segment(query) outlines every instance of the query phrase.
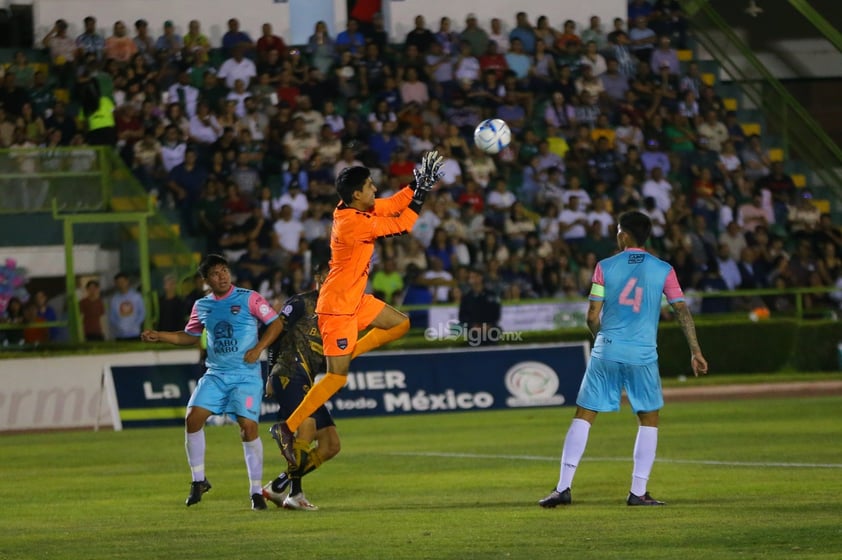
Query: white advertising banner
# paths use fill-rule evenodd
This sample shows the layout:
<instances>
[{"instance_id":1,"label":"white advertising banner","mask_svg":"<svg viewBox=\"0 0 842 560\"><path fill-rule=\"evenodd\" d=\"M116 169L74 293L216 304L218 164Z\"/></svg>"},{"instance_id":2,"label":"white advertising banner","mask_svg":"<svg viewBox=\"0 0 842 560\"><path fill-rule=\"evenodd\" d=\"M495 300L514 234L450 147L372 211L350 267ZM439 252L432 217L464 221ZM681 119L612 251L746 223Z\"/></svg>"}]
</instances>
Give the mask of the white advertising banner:
<instances>
[{"instance_id":1,"label":"white advertising banner","mask_svg":"<svg viewBox=\"0 0 842 560\"><path fill-rule=\"evenodd\" d=\"M586 316L589 303L585 300L580 301L504 304L501 311L500 329L505 333L517 333L530 331L553 330L561 328L586 327ZM458 306L434 306L429 308L428 319L428 327L425 333L428 339L447 339L459 335Z\"/></svg>"},{"instance_id":2,"label":"white advertising banner","mask_svg":"<svg viewBox=\"0 0 842 560\"><path fill-rule=\"evenodd\" d=\"M114 419L119 418L109 394L114 395L105 384L108 378L103 376L104 369L111 365L145 365L195 362L198 358L198 349L77 356L65 356L53 358L0 359L0 432L16 431L104 427L115 427Z\"/></svg>"}]
</instances>

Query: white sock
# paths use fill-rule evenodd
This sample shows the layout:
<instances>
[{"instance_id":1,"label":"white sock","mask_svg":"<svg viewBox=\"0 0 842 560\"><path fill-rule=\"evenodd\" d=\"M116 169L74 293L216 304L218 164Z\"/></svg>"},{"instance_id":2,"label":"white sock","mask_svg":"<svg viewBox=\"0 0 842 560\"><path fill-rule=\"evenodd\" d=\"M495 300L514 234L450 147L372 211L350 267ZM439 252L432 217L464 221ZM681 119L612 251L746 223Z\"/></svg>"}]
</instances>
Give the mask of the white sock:
<instances>
[{"instance_id":1,"label":"white sock","mask_svg":"<svg viewBox=\"0 0 842 560\"><path fill-rule=\"evenodd\" d=\"M189 465L191 469L193 481L203 481L205 478L205 467L204 463L205 455L205 435L202 428L198 431L193 433L186 433L185 446Z\"/></svg>"},{"instance_id":2,"label":"white sock","mask_svg":"<svg viewBox=\"0 0 842 560\"><path fill-rule=\"evenodd\" d=\"M631 487L631 493L637 496L643 496L647 491L647 483L652 469L656 454L658 435L658 427L640 426L638 432L634 449L634 462L633 475Z\"/></svg>"},{"instance_id":3,"label":"white sock","mask_svg":"<svg viewBox=\"0 0 842 560\"><path fill-rule=\"evenodd\" d=\"M566 435L561 458L560 477L557 488L557 491L561 492L570 487L576 470L587 445L589 431L591 424L584 419L574 418Z\"/></svg>"},{"instance_id":4,"label":"white sock","mask_svg":"<svg viewBox=\"0 0 842 560\"><path fill-rule=\"evenodd\" d=\"M247 442L243 442L244 455L250 484L250 494L261 493L262 488L263 452L262 440L259 437L254 440Z\"/></svg>"}]
</instances>

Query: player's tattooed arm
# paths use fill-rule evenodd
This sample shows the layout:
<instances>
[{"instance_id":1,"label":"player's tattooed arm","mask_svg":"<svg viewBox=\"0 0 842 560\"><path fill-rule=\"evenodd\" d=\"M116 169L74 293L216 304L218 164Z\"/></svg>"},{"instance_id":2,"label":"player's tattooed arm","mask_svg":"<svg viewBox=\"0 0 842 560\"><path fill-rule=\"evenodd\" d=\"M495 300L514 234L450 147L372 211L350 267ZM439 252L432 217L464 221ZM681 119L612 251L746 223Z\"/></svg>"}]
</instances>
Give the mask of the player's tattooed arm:
<instances>
[{"instance_id":1,"label":"player's tattooed arm","mask_svg":"<svg viewBox=\"0 0 842 560\"><path fill-rule=\"evenodd\" d=\"M701 349L697 337L693 318L689 309L685 302L677 302L674 306L677 315L677 319L681 327L688 344L690 348L691 354L701 354Z\"/></svg>"}]
</instances>

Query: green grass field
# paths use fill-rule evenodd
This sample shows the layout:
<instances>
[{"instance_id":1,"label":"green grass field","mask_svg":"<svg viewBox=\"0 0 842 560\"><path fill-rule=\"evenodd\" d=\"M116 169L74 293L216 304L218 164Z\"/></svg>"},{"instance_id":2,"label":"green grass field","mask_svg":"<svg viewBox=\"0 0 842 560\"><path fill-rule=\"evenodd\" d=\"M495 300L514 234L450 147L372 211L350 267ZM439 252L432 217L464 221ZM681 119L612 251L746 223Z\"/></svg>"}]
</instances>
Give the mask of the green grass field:
<instances>
[{"instance_id":1,"label":"green grass field","mask_svg":"<svg viewBox=\"0 0 842 560\"><path fill-rule=\"evenodd\" d=\"M305 479L306 495L321 508L320 512L250 511L241 444L234 426L208 427L207 474L214 487L196 507L183 506L189 483L181 429L1 435L0 559L127 559L222 558L226 559L575 558L622 559L841 558L842 545L842 409L839 398L823 398L670 404L664 409L658 457L649 486L653 495L669 502L665 508L629 508L623 504L629 485L636 424L630 410L599 416L573 488L573 506L543 511L535 502L553 488L558 476L559 452L573 409L565 408L463 413L338 421L344 449L335 459ZM266 481L276 474L282 461L271 439L265 435Z\"/></svg>"}]
</instances>

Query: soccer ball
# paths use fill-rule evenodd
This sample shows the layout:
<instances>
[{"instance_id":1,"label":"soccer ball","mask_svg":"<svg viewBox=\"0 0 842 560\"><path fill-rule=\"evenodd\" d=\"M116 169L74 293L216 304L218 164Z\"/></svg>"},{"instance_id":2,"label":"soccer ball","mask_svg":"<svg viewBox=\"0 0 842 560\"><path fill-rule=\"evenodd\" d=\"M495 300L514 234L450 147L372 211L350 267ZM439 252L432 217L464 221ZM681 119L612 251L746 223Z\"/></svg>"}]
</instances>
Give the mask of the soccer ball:
<instances>
[{"instance_id":1,"label":"soccer ball","mask_svg":"<svg viewBox=\"0 0 842 560\"><path fill-rule=\"evenodd\" d=\"M479 123L475 129L474 134L474 139L475 145L485 152L491 154L496 154L508 146L511 140L511 131L506 122L500 119L486 119Z\"/></svg>"}]
</instances>

